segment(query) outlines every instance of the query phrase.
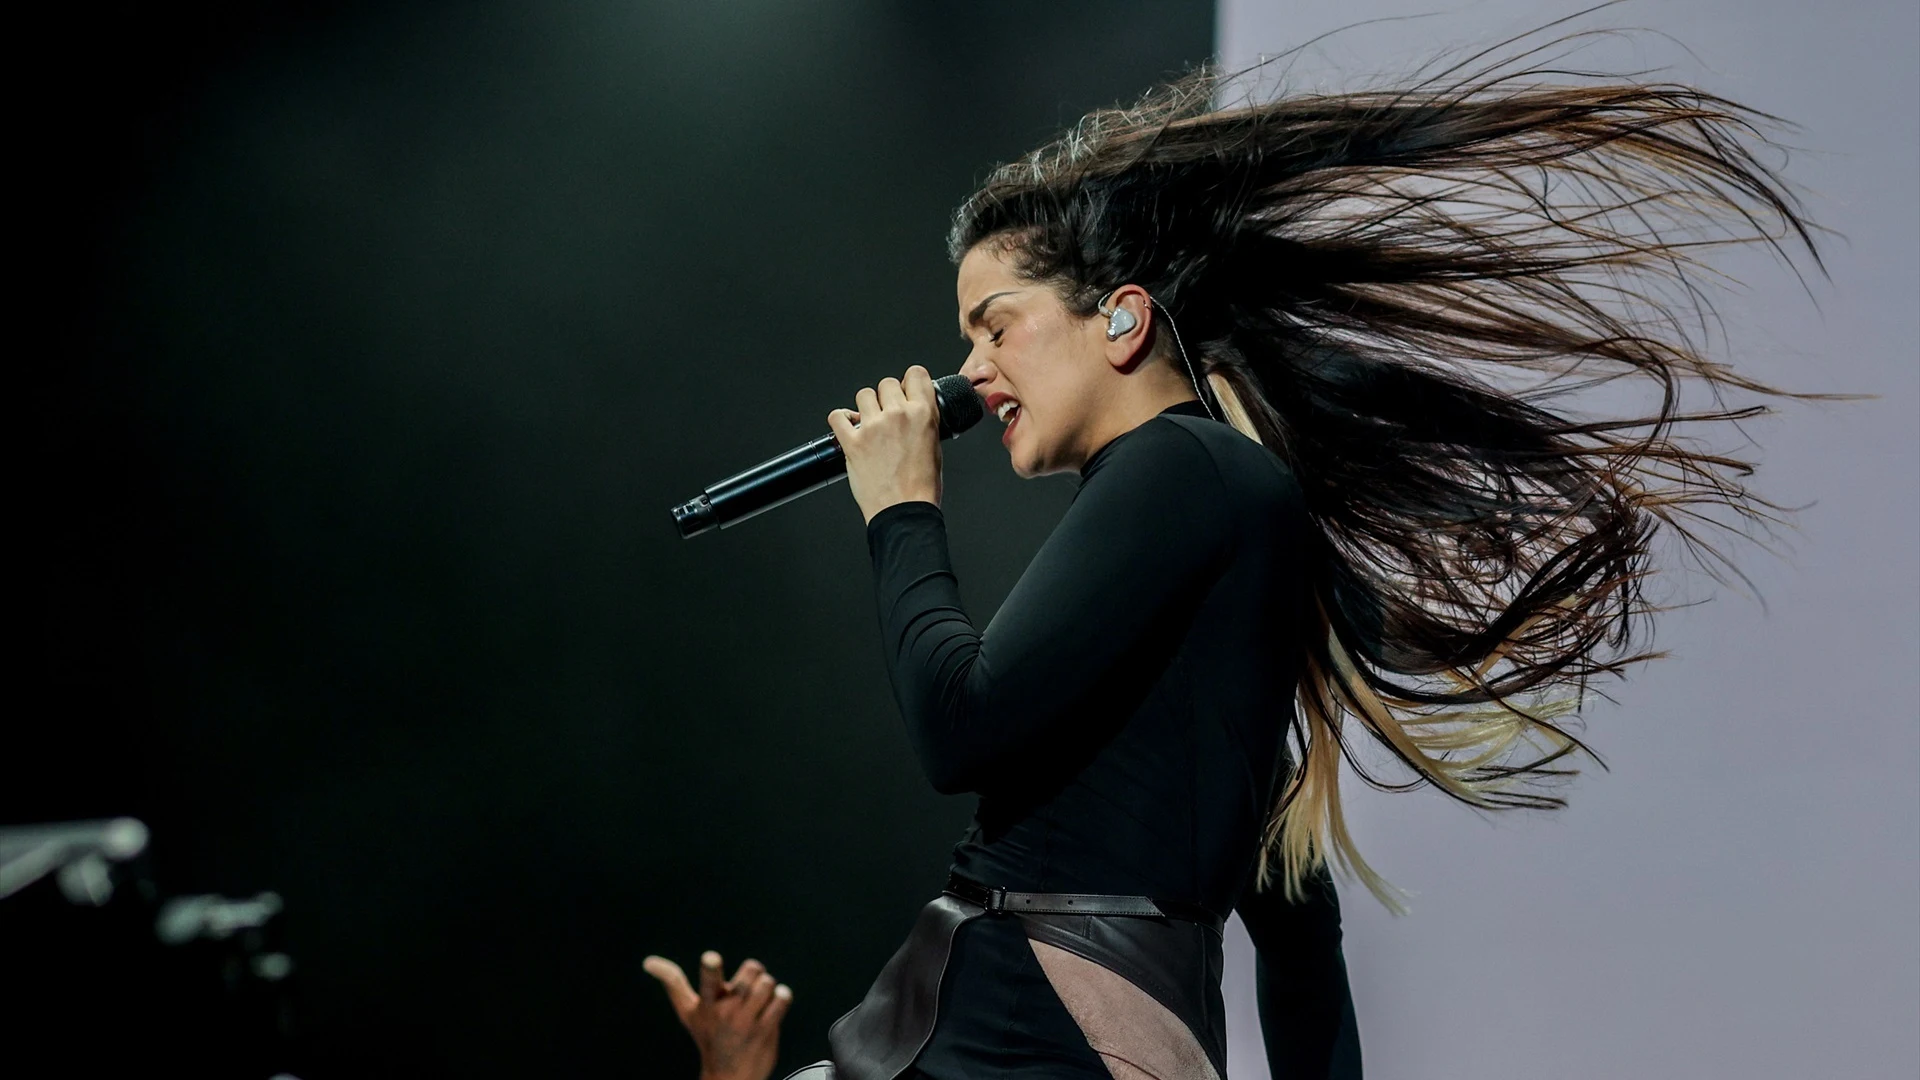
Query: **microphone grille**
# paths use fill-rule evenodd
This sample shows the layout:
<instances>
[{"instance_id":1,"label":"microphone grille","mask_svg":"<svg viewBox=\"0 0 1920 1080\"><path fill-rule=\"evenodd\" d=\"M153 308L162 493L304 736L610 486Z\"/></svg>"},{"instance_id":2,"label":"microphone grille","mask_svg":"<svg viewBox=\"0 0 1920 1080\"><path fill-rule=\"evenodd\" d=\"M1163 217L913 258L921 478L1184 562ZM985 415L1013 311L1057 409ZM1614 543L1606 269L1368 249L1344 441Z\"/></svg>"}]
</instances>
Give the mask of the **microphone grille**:
<instances>
[{"instance_id":1,"label":"microphone grille","mask_svg":"<svg viewBox=\"0 0 1920 1080\"><path fill-rule=\"evenodd\" d=\"M965 432L978 423L985 415L984 401L974 389L966 376L956 373L934 380L943 437L951 437Z\"/></svg>"}]
</instances>

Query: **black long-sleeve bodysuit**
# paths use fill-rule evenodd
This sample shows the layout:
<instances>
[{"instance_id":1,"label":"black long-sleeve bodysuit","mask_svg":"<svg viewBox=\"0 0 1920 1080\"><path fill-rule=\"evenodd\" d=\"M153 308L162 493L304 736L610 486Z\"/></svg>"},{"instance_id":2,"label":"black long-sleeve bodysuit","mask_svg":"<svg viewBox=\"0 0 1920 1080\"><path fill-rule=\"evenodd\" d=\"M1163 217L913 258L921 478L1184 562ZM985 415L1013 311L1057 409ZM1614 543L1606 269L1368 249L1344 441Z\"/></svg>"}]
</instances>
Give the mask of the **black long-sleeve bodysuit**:
<instances>
[{"instance_id":1,"label":"black long-sleeve bodysuit","mask_svg":"<svg viewBox=\"0 0 1920 1080\"><path fill-rule=\"evenodd\" d=\"M980 794L975 822L954 852L953 870L977 881L1013 890L1144 895L1240 913L1258 949L1260 1011L1274 1078L1359 1076L1359 1054L1331 880L1319 878L1313 900L1298 906L1250 886L1263 824L1287 770L1282 737L1301 663L1307 523L1296 481L1278 458L1188 401L1109 441L1085 464L1075 501L983 633L962 610L940 509L924 501L888 507L868 523L883 640L895 694L914 750L937 791ZM1047 981L1016 920L980 918L961 927L945 973L938 1024L914 1068L934 1079L1109 1077Z\"/></svg>"}]
</instances>

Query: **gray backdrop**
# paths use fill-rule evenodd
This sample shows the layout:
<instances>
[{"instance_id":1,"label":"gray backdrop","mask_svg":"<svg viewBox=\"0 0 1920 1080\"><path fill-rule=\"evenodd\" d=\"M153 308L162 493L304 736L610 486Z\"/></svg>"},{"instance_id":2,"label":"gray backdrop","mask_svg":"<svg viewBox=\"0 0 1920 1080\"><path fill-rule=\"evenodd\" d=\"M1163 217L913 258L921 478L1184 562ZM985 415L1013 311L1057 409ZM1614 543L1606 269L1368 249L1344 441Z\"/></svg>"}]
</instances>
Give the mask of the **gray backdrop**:
<instances>
[{"instance_id":1,"label":"gray backdrop","mask_svg":"<svg viewBox=\"0 0 1920 1080\"><path fill-rule=\"evenodd\" d=\"M1395 920L1356 884L1343 889L1347 947L1369 1078L1888 1077L1920 1076L1920 833L1916 531L1916 112L1920 39L1912 0L1811 4L1761 0L1690 1L1614 6L1575 25L1641 27L1672 36L1695 54L1655 38L1583 52L1587 67L1651 67L1800 124L1786 175L1805 188L1813 218L1847 236L1826 249L1833 281L1810 276L1811 300L1789 269L1759 253L1717 262L1747 286L1715 300L1728 325L1716 351L1749 373L1794 390L1879 393L1880 401L1794 406L1747 429L1761 449L1760 493L1805 509L1784 558L1747 546L1740 561L1765 601L1716 588L1698 573L1677 581L1679 594L1714 601L1664 617L1654 644L1672 651L1589 710L1587 734L1612 770L1586 769L1560 813L1482 817L1432 792L1387 796L1350 780L1345 788L1356 838L1377 870L1415 895L1411 916ZM1415 65L1437 47L1492 42L1580 8L1510 0L1439 7L1396 0L1221 0L1216 20L1219 57L1237 67L1360 20L1430 13L1348 31L1293 59L1294 87L1335 90ZM1266 1077L1253 1018L1250 950L1242 934L1229 942L1233 1080Z\"/></svg>"}]
</instances>

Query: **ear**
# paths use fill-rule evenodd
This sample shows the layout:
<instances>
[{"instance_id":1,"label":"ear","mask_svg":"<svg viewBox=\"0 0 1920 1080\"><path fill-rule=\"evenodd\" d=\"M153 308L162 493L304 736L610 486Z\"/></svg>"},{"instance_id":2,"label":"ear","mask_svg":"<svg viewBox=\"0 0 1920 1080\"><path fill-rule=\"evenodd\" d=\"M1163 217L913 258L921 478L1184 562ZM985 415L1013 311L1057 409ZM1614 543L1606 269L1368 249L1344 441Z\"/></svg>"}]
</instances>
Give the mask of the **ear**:
<instances>
[{"instance_id":1,"label":"ear","mask_svg":"<svg viewBox=\"0 0 1920 1080\"><path fill-rule=\"evenodd\" d=\"M1094 319L1094 326L1101 336L1107 362L1117 370L1128 371L1146 356L1152 337L1153 312L1147 291L1135 284L1126 284L1115 289L1105 297Z\"/></svg>"}]
</instances>

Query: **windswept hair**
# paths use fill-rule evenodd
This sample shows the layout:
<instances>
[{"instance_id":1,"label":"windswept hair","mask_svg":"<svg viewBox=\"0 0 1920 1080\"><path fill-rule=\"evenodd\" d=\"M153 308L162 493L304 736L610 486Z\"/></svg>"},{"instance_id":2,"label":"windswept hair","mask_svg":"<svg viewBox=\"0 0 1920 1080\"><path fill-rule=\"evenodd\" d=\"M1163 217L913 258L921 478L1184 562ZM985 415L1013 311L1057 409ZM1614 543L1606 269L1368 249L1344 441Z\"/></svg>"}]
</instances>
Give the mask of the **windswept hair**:
<instances>
[{"instance_id":1,"label":"windswept hair","mask_svg":"<svg viewBox=\"0 0 1920 1080\"><path fill-rule=\"evenodd\" d=\"M1331 853L1393 912L1406 909L1355 849L1337 797L1341 757L1374 788L1402 791L1430 783L1457 800L1484 809L1558 808L1574 750L1601 758L1571 733L1592 679L1665 654L1634 650L1636 627L1659 609L1642 594L1654 538L1664 525L1715 578L1733 567L1704 534L1784 521L1781 508L1746 489L1751 462L1682 445L1680 426L1735 422L1773 410L1722 405L1725 389L1804 399L1844 396L1778 391L1708 359L1689 337L1687 319L1712 313L1694 277L1702 251L1763 241L1794 266L1788 246L1803 247L1826 272L1797 198L1753 150L1777 146L1761 127L1786 122L1691 86L1552 69L1544 51L1599 31L1578 32L1469 68L1543 26L1399 87L1340 94L1294 94L1230 109L1213 104L1226 79L1205 68L1124 108L1098 111L1023 159L998 167L956 213L949 248L956 262L982 241L1001 244L1027 279L1051 284L1081 316L1116 285L1139 283L1175 324L1222 415L1279 456L1298 479L1315 530L1308 651L1292 720L1292 767L1267 823L1257 881L1267 888L1276 854L1290 900ZM1576 391L1621 379L1646 379L1660 400L1648 415L1589 420L1549 407ZM1372 776L1346 739L1348 715L1415 774L1403 784ZM1679 392L1689 381L1712 390L1714 409L1683 411Z\"/></svg>"}]
</instances>

